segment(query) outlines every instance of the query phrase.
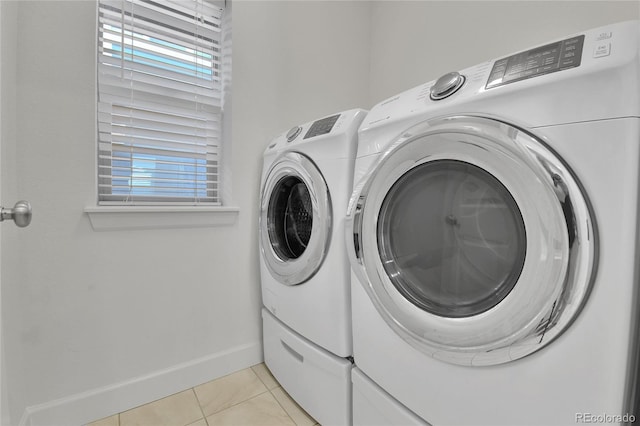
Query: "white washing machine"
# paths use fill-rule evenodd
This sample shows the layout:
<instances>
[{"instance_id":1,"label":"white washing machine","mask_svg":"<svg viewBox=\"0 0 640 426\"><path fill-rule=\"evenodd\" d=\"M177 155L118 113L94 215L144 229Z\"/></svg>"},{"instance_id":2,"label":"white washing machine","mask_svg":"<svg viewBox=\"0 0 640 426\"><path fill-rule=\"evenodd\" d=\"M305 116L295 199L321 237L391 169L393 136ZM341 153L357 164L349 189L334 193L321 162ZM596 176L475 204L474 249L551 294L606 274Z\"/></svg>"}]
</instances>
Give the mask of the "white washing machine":
<instances>
[{"instance_id":1,"label":"white washing machine","mask_svg":"<svg viewBox=\"0 0 640 426\"><path fill-rule=\"evenodd\" d=\"M346 240L352 267L352 298L355 365L405 407L434 425L563 425L593 422L623 423L635 414L638 359L638 239L640 151L640 22L627 22L588 31L447 75L376 104L360 127L353 194L348 211Z\"/></svg>"},{"instance_id":2,"label":"white washing machine","mask_svg":"<svg viewBox=\"0 0 640 426\"><path fill-rule=\"evenodd\" d=\"M265 362L278 381L301 406L322 424L351 424L351 363L352 347L349 264L344 243L344 218L352 188L353 169L357 146L357 130L366 114L364 110L354 109L329 116L294 128L271 141L264 154L261 191L260 232L260 262L263 305L263 332Z\"/></svg>"}]
</instances>

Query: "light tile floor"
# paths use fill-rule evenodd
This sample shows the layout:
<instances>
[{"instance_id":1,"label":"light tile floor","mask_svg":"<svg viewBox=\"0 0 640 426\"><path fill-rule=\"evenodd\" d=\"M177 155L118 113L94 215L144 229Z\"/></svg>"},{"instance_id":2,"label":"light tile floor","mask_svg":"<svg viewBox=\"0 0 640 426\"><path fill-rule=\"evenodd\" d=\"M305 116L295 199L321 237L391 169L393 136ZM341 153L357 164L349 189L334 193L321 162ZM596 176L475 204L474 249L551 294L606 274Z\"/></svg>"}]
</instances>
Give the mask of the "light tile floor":
<instances>
[{"instance_id":1,"label":"light tile floor","mask_svg":"<svg viewBox=\"0 0 640 426\"><path fill-rule=\"evenodd\" d=\"M280 386L263 363L201 385L116 415L90 423L88 426L235 426L312 426L317 424Z\"/></svg>"}]
</instances>

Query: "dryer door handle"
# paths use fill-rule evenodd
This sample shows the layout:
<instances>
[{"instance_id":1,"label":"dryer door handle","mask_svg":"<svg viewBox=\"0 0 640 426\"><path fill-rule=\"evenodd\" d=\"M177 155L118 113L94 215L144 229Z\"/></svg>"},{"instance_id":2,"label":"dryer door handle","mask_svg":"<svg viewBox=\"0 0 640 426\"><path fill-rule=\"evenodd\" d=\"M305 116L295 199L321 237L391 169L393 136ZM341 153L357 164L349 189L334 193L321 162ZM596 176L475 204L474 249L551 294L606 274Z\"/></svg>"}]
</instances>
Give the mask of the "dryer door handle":
<instances>
[{"instance_id":1,"label":"dryer door handle","mask_svg":"<svg viewBox=\"0 0 640 426\"><path fill-rule=\"evenodd\" d=\"M355 208L353 215L353 237L354 251L355 257L358 263L362 264L362 241L361 237L362 231L362 215L364 198L360 197Z\"/></svg>"}]
</instances>

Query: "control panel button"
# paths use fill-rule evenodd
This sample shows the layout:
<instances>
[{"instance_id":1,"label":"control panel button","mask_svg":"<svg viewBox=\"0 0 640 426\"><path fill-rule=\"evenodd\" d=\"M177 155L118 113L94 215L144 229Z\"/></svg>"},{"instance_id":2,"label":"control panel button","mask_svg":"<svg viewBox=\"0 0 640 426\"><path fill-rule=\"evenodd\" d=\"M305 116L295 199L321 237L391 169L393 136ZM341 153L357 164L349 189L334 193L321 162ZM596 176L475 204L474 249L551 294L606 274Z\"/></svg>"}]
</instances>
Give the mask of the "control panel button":
<instances>
[{"instance_id":1,"label":"control panel button","mask_svg":"<svg viewBox=\"0 0 640 426\"><path fill-rule=\"evenodd\" d=\"M287 142L292 142L300 133L302 129L302 127L298 126L294 126L296 127L291 128L287 134L286 135Z\"/></svg>"},{"instance_id":2,"label":"control panel button","mask_svg":"<svg viewBox=\"0 0 640 426\"><path fill-rule=\"evenodd\" d=\"M609 56L611 48L611 43L601 43L597 45L596 45L594 49L594 52L593 57L596 58L602 57Z\"/></svg>"},{"instance_id":3,"label":"control panel button","mask_svg":"<svg viewBox=\"0 0 640 426\"><path fill-rule=\"evenodd\" d=\"M433 100L440 100L452 95L461 88L465 81L465 77L457 72L450 72L440 77L430 89L430 98Z\"/></svg>"},{"instance_id":4,"label":"control panel button","mask_svg":"<svg viewBox=\"0 0 640 426\"><path fill-rule=\"evenodd\" d=\"M598 41L609 39L611 38L613 34L612 33L611 31L608 31L600 33L596 39Z\"/></svg>"}]
</instances>

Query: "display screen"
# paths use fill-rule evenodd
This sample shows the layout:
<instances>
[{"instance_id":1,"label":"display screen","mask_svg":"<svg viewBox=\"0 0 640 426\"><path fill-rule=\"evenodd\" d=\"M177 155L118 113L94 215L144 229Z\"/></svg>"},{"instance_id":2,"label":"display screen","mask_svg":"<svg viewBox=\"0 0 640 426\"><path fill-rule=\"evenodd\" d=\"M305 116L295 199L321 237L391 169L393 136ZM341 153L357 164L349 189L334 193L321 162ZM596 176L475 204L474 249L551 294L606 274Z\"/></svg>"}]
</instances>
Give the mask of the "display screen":
<instances>
[{"instance_id":1,"label":"display screen","mask_svg":"<svg viewBox=\"0 0 640 426\"><path fill-rule=\"evenodd\" d=\"M495 62L486 86L487 89L530 78L550 73L580 66L584 41L584 35L583 35L550 44L513 55Z\"/></svg>"},{"instance_id":2,"label":"display screen","mask_svg":"<svg viewBox=\"0 0 640 426\"><path fill-rule=\"evenodd\" d=\"M307 139L316 136L326 134L330 132L340 116L339 114L333 116L322 119L314 122L305 135L303 139Z\"/></svg>"}]
</instances>

